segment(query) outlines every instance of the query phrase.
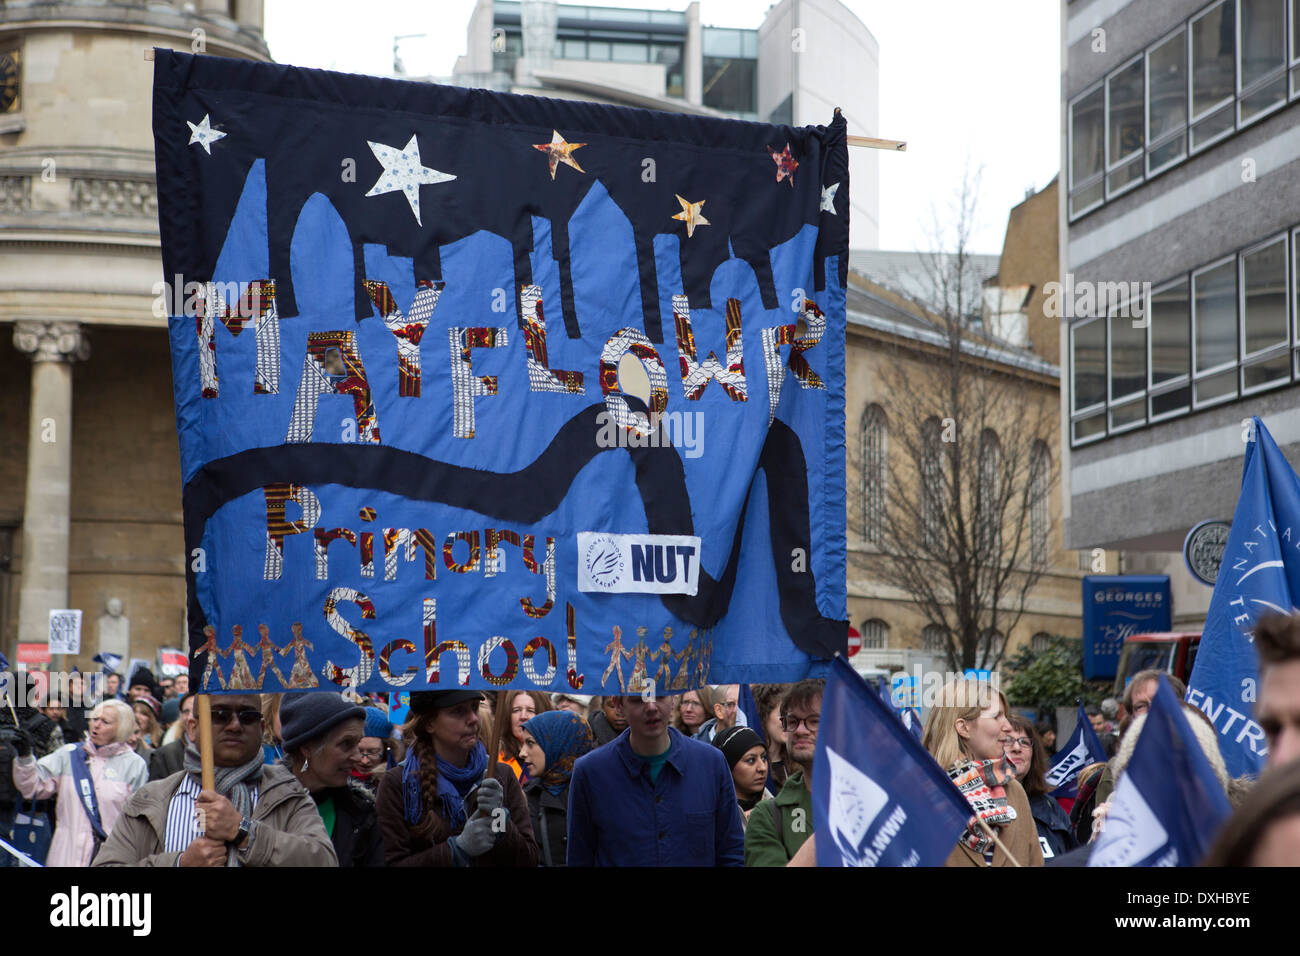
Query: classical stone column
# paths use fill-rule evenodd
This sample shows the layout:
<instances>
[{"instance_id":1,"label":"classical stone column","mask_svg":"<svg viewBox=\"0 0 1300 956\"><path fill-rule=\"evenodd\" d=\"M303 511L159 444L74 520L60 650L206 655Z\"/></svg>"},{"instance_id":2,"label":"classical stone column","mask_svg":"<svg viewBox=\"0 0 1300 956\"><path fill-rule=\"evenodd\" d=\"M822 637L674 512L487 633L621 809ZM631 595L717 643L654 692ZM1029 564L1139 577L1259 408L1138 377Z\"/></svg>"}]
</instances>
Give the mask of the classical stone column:
<instances>
[{"instance_id":1,"label":"classical stone column","mask_svg":"<svg viewBox=\"0 0 1300 956\"><path fill-rule=\"evenodd\" d=\"M16 348L32 358L28 451L22 539L22 574L19 605L19 641L44 644L48 639L48 611L67 607L71 460L72 361L89 357L88 343L80 323L57 321L20 321L15 324L13 340Z\"/></svg>"}]
</instances>

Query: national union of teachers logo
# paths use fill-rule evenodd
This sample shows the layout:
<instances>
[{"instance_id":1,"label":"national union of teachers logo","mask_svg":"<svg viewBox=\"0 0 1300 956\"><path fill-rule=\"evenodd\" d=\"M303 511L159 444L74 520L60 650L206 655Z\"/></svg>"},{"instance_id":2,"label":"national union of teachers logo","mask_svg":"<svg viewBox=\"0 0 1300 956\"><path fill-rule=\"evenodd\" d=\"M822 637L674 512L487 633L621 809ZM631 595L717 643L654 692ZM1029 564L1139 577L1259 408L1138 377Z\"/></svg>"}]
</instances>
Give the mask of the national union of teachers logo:
<instances>
[{"instance_id":1,"label":"national union of teachers logo","mask_svg":"<svg viewBox=\"0 0 1300 956\"><path fill-rule=\"evenodd\" d=\"M584 558L584 563L590 580L601 588L610 589L617 585L623 573L624 567L621 547L618 541L607 535L599 535L589 542Z\"/></svg>"}]
</instances>

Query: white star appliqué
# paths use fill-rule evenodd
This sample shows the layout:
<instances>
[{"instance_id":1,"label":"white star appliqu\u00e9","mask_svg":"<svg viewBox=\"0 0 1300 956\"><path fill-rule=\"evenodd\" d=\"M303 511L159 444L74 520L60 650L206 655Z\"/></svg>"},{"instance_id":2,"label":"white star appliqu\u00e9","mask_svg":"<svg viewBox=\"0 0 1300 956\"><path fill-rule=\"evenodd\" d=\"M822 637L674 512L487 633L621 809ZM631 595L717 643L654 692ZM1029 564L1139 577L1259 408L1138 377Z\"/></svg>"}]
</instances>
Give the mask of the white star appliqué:
<instances>
[{"instance_id":1,"label":"white star appliqu\u00e9","mask_svg":"<svg viewBox=\"0 0 1300 956\"><path fill-rule=\"evenodd\" d=\"M200 144L209 155L211 155L211 144L226 136L227 134L211 128L209 113L205 115L199 124L186 121L191 131L191 136L187 145Z\"/></svg>"},{"instance_id":2,"label":"white star appliqu\u00e9","mask_svg":"<svg viewBox=\"0 0 1300 956\"><path fill-rule=\"evenodd\" d=\"M840 184L838 182L822 188L821 193L821 198L820 211L825 211L837 216L834 206L834 198Z\"/></svg>"},{"instance_id":3,"label":"white star appliqu\u00e9","mask_svg":"<svg viewBox=\"0 0 1300 956\"><path fill-rule=\"evenodd\" d=\"M384 169L379 179L365 196L371 197L399 190L405 196L418 223L422 225L420 206L419 186L426 184L434 184L453 180L458 177L422 165L416 135L414 134L403 149L368 141L368 145Z\"/></svg>"}]
</instances>

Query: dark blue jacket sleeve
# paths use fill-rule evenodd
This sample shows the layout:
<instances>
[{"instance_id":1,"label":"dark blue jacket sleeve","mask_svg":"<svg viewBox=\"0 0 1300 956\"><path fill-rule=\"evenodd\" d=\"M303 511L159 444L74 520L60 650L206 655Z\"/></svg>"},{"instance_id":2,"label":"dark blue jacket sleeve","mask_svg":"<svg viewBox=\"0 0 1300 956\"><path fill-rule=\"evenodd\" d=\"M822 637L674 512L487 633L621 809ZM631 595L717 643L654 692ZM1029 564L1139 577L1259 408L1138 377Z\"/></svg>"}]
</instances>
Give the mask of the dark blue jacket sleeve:
<instances>
[{"instance_id":1,"label":"dark blue jacket sleeve","mask_svg":"<svg viewBox=\"0 0 1300 956\"><path fill-rule=\"evenodd\" d=\"M575 765L571 779L567 817L567 865L571 867L595 866L595 833L592 821L586 776L582 765Z\"/></svg>"},{"instance_id":2,"label":"dark blue jacket sleeve","mask_svg":"<svg viewBox=\"0 0 1300 956\"><path fill-rule=\"evenodd\" d=\"M732 776L724 758L718 762L721 769L721 778L719 782L718 804L719 810L715 815L716 827L715 842L717 866L729 866L740 867L744 865L744 830L739 806Z\"/></svg>"}]
</instances>

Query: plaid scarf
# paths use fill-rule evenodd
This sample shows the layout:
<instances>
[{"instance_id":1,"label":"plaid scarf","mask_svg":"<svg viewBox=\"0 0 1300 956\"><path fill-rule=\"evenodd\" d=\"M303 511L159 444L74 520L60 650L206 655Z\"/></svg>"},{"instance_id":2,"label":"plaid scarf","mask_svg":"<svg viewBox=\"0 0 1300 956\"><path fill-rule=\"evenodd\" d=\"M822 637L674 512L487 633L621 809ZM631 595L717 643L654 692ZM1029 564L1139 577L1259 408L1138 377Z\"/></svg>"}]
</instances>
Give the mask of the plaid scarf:
<instances>
[{"instance_id":1,"label":"plaid scarf","mask_svg":"<svg viewBox=\"0 0 1300 956\"><path fill-rule=\"evenodd\" d=\"M227 798L241 815L251 818L253 811L252 793L262 780L264 761L263 750L259 747L253 757L244 765L231 767L215 766L214 788L217 793ZM201 784L201 758L195 742L186 739L183 769ZM235 867L239 865L235 847L228 850L227 867Z\"/></svg>"},{"instance_id":2,"label":"plaid scarf","mask_svg":"<svg viewBox=\"0 0 1300 956\"><path fill-rule=\"evenodd\" d=\"M1016 811L1008 804L1005 787L1015 776L1014 766L1004 757L1000 759L958 762L948 772L949 777L966 798L977 818L990 826L1003 826L1016 819ZM983 855L994 846L992 839L979 825L974 816L960 838L960 843Z\"/></svg>"}]
</instances>

